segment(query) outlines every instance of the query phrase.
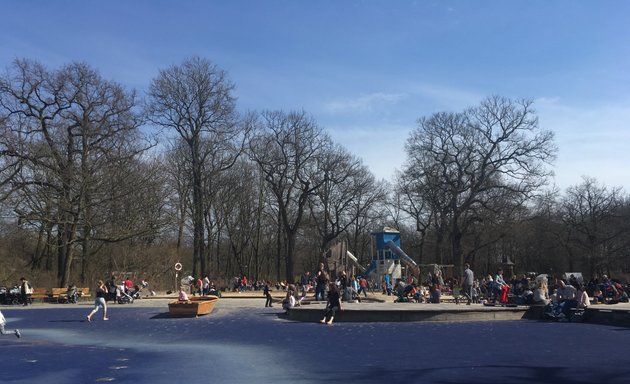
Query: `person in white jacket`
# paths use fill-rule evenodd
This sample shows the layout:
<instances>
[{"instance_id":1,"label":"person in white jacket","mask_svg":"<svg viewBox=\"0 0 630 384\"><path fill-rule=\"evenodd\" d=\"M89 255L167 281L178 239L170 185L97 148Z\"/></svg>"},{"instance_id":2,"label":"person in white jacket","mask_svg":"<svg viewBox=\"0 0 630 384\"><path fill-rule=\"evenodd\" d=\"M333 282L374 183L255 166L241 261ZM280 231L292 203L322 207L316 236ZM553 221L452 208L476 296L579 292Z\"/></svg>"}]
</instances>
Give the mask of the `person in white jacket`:
<instances>
[{"instance_id":1,"label":"person in white jacket","mask_svg":"<svg viewBox=\"0 0 630 384\"><path fill-rule=\"evenodd\" d=\"M1 311L0 312L0 334L3 335L8 335L13 334L18 338L22 337L21 336L21 332L17 329L13 330L14 331L5 330L6 320Z\"/></svg>"}]
</instances>

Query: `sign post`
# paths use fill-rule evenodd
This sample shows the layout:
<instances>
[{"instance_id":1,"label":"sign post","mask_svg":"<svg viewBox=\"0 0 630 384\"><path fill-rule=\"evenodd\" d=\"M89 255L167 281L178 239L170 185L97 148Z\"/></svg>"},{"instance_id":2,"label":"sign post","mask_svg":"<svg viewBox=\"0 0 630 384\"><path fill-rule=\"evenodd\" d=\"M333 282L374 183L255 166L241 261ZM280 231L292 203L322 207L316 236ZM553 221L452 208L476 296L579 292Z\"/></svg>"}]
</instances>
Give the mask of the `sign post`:
<instances>
[{"instance_id":1,"label":"sign post","mask_svg":"<svg viewBox=\"0 0 630 384\"><path fill-rule=\"evenodd\" d=\"M182 269L182 265L180 262L176 262L174 266L175 272L175 290L173 290L177 293L179 292L178 279L178 274Z\"/></svg>"}]
</instances>

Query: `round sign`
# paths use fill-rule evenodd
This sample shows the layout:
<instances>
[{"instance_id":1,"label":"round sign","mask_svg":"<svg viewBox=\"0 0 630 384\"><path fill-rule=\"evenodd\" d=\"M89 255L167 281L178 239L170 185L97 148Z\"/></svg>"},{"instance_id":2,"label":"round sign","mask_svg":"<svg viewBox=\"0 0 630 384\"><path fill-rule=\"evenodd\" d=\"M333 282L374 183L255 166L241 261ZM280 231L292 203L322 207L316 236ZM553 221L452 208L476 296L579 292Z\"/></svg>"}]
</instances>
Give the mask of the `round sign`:
<instances>
[{"instance_id":1,"label":"round sign","mask_svg":"<svg viewBox=\"0 0 630 384\"><path fill-rule=\"evenodd\" d=\"M177 262L174 267L176 271L181 271L182 267L182 264L178 262Z\"/></svg>"}]
</instances>

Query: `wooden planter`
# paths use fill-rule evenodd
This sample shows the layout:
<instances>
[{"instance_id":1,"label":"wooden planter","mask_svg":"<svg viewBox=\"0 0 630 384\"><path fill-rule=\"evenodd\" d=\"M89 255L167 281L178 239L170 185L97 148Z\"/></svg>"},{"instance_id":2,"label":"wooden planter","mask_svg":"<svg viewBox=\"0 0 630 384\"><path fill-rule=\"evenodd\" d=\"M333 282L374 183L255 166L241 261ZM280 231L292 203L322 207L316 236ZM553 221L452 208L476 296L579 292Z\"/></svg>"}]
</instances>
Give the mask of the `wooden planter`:
<instances>
[{"instance_id":1,"label":"wooden planter","mask_svg":"<svg viewBox=\"0 0 630 384\"><path fill-rule=\"evenodd\" d=\"M169 303L169 314L173 317L195 317L211 313L215 305L219 298L215 296L206 296L204 297L194 297L187 301L182 301L176 300Z\"/></svg>"}]
</instances>

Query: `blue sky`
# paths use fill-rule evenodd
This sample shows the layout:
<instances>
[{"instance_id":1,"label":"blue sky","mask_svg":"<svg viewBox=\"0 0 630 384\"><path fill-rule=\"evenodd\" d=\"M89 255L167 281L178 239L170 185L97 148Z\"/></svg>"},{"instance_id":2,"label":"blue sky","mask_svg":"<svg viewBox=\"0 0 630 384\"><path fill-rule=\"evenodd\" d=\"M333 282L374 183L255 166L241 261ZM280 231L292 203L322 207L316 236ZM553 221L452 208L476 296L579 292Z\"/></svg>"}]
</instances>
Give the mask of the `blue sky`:
<instances>
[{"instance_id":1,"label":"blue sky","mask_svg":"<svg viewBox=\"0 0 630 384\"><path fill-rule=\"evenodd\" d=\"M5 0L0 3L0 67L7 67L16 58L31 58L53 69L73 61L85 61L107 78L143 93L157 71L194 55L205 56L227 72L235 85L240 110L305 110L340 143L365 162L378 178L390 179L405 159L404 144L419 117L442 111L460 111L491 95L534 99L541 127L555 131L559 154L554 168L556 184L562 189L580 183L582 175L594 177L607 187L620 186L630 190L630 1L558 1L540 0L518 1L301 1L293 0L249 1L239 0L175 1L123 0L41 1Z\"/></svg>"}]
</instances>

